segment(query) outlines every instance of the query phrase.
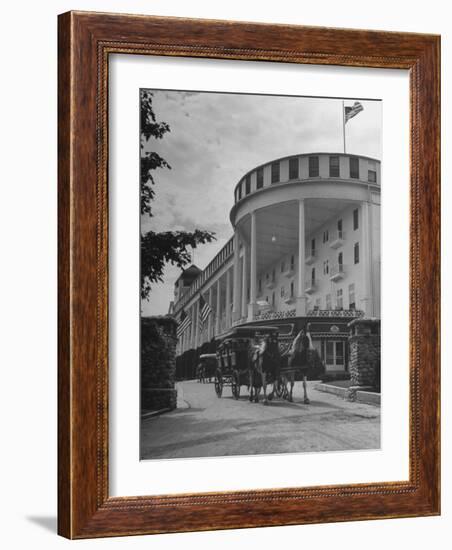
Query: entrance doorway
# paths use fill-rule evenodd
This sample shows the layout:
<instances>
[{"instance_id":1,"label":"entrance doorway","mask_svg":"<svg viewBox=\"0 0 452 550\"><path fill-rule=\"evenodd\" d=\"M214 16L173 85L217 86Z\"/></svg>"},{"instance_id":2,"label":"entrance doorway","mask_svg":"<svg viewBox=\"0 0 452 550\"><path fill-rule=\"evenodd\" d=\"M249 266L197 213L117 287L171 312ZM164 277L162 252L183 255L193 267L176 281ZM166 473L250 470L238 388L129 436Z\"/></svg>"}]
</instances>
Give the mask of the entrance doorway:
<instances>
[{"instance_id":1,"label":"entrance doorway","mask_svg":"<svg viewBox=\"0 0 452 550\"><path fill-rule=\"evenodd\" d=\"M325 340L321 342L321 356L324 363L326 371L346 371L345 350L345 340Z\"/></svg>"}]
</instances>

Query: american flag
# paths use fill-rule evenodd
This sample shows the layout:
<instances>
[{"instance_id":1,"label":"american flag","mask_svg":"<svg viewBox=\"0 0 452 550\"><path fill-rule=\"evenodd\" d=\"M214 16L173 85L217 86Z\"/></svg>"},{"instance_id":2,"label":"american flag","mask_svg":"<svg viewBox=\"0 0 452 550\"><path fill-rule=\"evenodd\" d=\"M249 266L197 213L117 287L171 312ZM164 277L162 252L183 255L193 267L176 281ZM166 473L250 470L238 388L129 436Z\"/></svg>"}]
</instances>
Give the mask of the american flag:
<instances>
[{"instance_id":1,"label":"american flag","mask_svg":"<svg viewBox=\"0 0 452 550\"><path fill-rule=\"evenodd\" d=\"M200 295L199 306L198 310L199 316L199 326L202 328L205 322L208 318L212 311L212 309L209 304L209 303L205 301L202 295Z\"/></svg>"},{"instance_id":2,"label":"american flag","mask_svg":"<svg viewBox=\"0 0 452 550\"><path fill-rule=\"evenodd\" d=\"M180 338L184 332L191 324L191 320L184 310L182 310L177 331L177 337Z\"/></svg>"},{"instance_id":3,"label":"american flag","mask_svg":"<svg viewBox=\"0 0 452 550\"><path fill-rule=\"evenodd\" d=\"M361 103L356 101L353 105L354 106L345 106L345 123L349 121L348 120L352 118L361 112L364 108Z\"/></svg>"}]
</instances>

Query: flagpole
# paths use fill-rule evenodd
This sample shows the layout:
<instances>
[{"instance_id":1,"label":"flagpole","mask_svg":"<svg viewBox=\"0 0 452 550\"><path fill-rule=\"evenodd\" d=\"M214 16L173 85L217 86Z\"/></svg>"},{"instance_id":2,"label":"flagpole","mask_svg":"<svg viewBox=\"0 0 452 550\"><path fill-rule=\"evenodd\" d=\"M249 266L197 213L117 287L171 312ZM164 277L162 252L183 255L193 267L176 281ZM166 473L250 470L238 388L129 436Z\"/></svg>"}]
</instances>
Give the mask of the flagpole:
<instances>
[{"instance_id":1,"label":"flagpole","mask_svg":"<svg viewBox=\"0 0 452 550\"><path fill-rule=\"evenodd\" d=\"M345 107L344 100L342 100L342 107L343 131L343 141L344 155L346 152L346 146L345 127Z\"/></svg>"}]
</instances>

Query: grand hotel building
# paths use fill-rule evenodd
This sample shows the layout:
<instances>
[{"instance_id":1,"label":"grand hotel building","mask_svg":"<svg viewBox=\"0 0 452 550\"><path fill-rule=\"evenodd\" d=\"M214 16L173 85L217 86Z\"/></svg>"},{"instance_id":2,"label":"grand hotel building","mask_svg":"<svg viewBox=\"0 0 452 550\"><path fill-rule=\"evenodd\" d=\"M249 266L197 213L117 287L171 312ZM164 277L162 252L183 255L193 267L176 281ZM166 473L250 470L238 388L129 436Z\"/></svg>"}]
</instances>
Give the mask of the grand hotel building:
<instances>
[{"instance_id":1,"label":"grand hotel building","mask_svg":"<svg viewBox=\"0 0 452 550\"><path fill-rule=\"evenodd\" d=\"M282 341L290 342L300 328L309 324L312 339L328 371L347 371L347 323L357 316L380 318L380 162L372 158L347 154L311 153L277 159L252 169L235 185L234 205L230 213L233 235L203 271L193 265L182 273L176 283L174 300L170 307L170 313L180 320L182 313L190 316L192 322L179 339L177 350L178 357L190 350L198 350L207 342L211 342L232 327L249 323L279 325ZM205 323L199 323L200 296L213 310Z\"/></svg>"}]
</instances>

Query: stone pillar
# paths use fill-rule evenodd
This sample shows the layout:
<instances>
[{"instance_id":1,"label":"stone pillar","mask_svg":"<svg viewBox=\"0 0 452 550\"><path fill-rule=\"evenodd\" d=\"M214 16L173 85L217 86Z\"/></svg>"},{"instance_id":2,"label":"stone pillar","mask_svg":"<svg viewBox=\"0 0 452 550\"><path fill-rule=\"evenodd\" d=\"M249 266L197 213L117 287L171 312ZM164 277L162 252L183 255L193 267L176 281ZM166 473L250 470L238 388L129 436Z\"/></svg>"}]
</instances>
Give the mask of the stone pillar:
<instances>
[{"instance_id":1,"label":"stone pillar","mask_svg":"<svg viewBox=\"0 0 452 550\"><path fill-rule=\"evenodd\" d=\"M231 325L231 278L230 269L228 269L226 273L226 297L225 302L226 324L226 328L229 328Z\"/></svg>"},{"instance_id":2,"label":"stone pillar","mask_svg":"<svg viewBox=\"0 0 452 550\"><path fill-rule=\"evenodd\" d=\"M351 321L348 325L350 330L349 343L349 358L350 386L348 392L348 397L351 401L356 399L356 392L360 390L380 389L380 320L361 318Z\"/></svg>"},{"instance_id":3,"label":"stone pillar","mask_svg":"<svg viewBox=\"0 0 452 550\"><path fill-rule=\"evenodd\" d=\"M209 342L212 337L212 326L213 308L213 286L211 286L209 290L208 298L209 304L212 309L212 311L209 315L208 318L208 332L207 337Z\"/></svg>"},{"instance_id":4,"label":"stone pillar","mask_svg":"<svg viewBox=\"0 0 452 550\"><path fill-rule=\"evenodd\" d=\"M240 268L239 245L239 237L237 229L235 230L233 244L234 250L233 275L233 308L232 313L233 321L239 320L240 316Z\"/></svg>"},{"instance_id":5,"label":"stone pillar","mask_svg":"<svg viewBox=\"0 0 452 550\"><path fill-rule=\"evenodd\" d=\"M253 321L257 308L256 286L257 280L257 240L256 213L253 211L251 215L250 260L250 301L248 307L248 321Z\"/></svg>"},{"instance_id":6,"label":"stone pillar","mask_svg":"<svg viewBox=\"0 0 452 550\"><path fill-rule=\"evenodd\" d=\"M304 199L299 199L298 204L299 223L298 226L298 262L297 285L296 312L297 316L306 316L306 309L307 301L305 293L305 206Z\"/></svg>"},{"instance_id":7,"label":"stone pillar","mask_svg":"<svg viewBox=\"0 0 452 550\"><path fill-rule=\"evenodd\" d=\"M217 281L216 290L217 294L216 295L216 316L215 331L217 337L220 332L220 327L221 305L221 279L220 277Z\"/></svg>"},{"instance_id":8,"label":"stone pillar","mask_svg":"<svg viewBox=\"0 0 452 550\"><path fill-rule=\"evenodd\" d=\"M177 322L174 318L168 316L156 317L141 317L141 344L140 349L141 359L140 363L141 375L141 412L177 408L177 391L175 387L176 366Z\"/></svg>"},{"instance_id":9,"label":"stone pillar","mask_svg":"<svg viewBox=\"0 0 452 550\"><path fill-rule=\"evenodd\" d=\"M249 248L245 242L243 246L242 267L242 290L241 294L242 302L241 313L241 317L247 317L248 311L248 302L247 298L248 290L248 278L247 259L249 252Z\"/></svg>"},{"instance_id":10,"label":"stone pillar","mask_svg":"<svg viewBox=\"0 0 452 550\"><path fill-rule=\"evenodd\" d=\"M371 249L370 241L371 237L370 216L369 212L370 206L368 202L363 202L361 205L361 221L362 225L360 249L360 262L362 262L362 276L361 305L360 309L364 310L364 315L369 317L374 315L372 300L371 268L371 259L370 255Z\"/></svg>"}]
</instances>

